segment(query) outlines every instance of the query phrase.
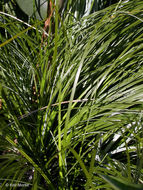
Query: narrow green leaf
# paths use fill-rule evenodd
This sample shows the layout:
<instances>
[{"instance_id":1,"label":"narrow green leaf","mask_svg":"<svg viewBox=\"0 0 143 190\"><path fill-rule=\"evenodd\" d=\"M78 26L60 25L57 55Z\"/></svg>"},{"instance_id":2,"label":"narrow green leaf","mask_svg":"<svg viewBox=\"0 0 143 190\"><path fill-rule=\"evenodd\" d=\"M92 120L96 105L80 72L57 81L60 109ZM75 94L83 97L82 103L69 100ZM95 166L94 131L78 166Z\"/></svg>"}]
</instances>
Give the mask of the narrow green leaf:
<instances>
[{"instance_id":1,"label":"narrow green leaf","mask_svg":"<svg viewBox=\"0 0 143 190\"><path fill-rule=\"evenodd\" d=\"M143 185L132 184L129 182L128 182L125 180L118 179L117 177L113 177L105 175L100 175L104 180L108 182L111 186L112 187L116 190L141 190L143 189Z\"/></svg>"}]
</instances>

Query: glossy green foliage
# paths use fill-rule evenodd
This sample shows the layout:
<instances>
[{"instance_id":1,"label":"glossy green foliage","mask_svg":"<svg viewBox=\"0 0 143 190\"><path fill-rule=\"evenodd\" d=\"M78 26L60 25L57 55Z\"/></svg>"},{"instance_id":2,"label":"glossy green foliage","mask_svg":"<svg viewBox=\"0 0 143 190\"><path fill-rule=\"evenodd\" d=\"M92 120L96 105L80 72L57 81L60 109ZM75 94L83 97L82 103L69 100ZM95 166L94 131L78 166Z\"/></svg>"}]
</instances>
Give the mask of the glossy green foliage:
<instances>
[{"instance_id":1,"label":"glossy green foliage","mask_svg":"<svg viewBox=\"0 0 143 190\"><path fill-rule=\"evenodd\" d=\"M126 188L132 187L138 189L142 186L143 176L143 172L142 168L143 164L143 119L142 115L143 103L143 23L142 16L143 4L141 0L134 0L130 1L120 1L119 3L84 17L83 11L75 18L74 16L75 4L69 4L71 7L71 14L63 15L64 22L56 11L54 19L55 27L54 34L49 32L45 41L41 42L43 31L41 28L42 23L31 19L28 23L23 21L4 12L0 12L0 25L1 29L0 36L0 77L2 105L0 112L0 169L1 189L7 189L6 183L18 184L18 182L29 184L28 189L58 189L62 190L69 189L91 189L106 190ZM6 9L10 11L11 4L15 8L15 4L8 2ZM17 143L14 142L16 137Z\"/></svg>"},{"instance_id":2,"label":"glossy green foliage","mask_svg":"<svg viewBox=\"0 0 143 190\"><path fill-rule=\"evenodd\" d=\"M16 1L21 9L29 16L35 16L36 18L42 20L40 19L45 19L47 17L48 11L48 1L46 0L16 0Z\"/></svg>"},{"instance_id":3,"label":"glossy green foliage","mask_svg":"<svg viewBox=\"0 0 143 190\"><path fill-rule=\"evenodd\" d=\"M113 189L118 190L141 190L143 189L143 185L139 184L138 185L136 184L132 184L129 182L122 179L119 179L114 177L103 175L102 174L102 178L106 180L106 181L110 183L113 188Z\"/></svg>"}]
</instances>

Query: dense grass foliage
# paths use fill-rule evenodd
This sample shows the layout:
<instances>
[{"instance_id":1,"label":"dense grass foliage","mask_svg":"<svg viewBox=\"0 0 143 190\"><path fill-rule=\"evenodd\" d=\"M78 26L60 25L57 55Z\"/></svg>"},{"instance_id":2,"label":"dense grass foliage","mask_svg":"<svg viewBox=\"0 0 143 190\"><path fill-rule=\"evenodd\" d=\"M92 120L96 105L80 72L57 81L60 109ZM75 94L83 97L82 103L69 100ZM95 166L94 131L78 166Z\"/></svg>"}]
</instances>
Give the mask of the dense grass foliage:
<instances>
[{"instance_id":1,"label":"dense grass foliage","mask_svg":"<svg viewBox=\"0 0 143 190\"><path fill-rule=\"evenodd\" d=\"M120 1L116 4L91 14L87 15L81 11L80 15L76 17L72 16L75 7L70 4L72 10L70 14L67 3L65 7L67 12L59 15L55 8L54 27L54 32L47 33L47 37L43 42L41 41L43 32L42 27L43 21L37 21L32 18L28 22L28 18L25 14L24 21L18 19L16 14L12 16L3 11L0 12L0 108L0 181L2 189L8 189L7 184L12 189L18 189L20 184L22 185L21 189L91 189L105 190L118 189L143 189L143 175L142 166L143 162L142 139L143 131L142 131L143 83L143 21L142 16L143 4L141 0L131 0L129 1ZM12 0L9 5L17 6Z\"/></svg>"}]
</instances>

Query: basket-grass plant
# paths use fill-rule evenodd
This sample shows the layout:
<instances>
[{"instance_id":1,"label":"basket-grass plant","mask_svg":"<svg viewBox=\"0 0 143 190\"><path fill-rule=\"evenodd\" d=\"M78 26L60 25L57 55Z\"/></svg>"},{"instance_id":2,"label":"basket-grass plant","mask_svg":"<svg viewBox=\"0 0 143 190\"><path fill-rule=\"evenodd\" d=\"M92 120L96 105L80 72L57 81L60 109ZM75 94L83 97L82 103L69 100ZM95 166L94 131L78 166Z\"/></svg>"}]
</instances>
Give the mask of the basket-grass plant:
<instances>
[{"instance_id":1,"label":"basket-grass plant","mask_svg":"<svg viewBox=\"0 0 143 190\"><path fill-rule=\"evenodd\" d=\"M21 184L21 189L62 189L90 189L105 190L116 189L125 190L143 189L143 173L142 169L143 159L142 125L143 91L143 20L142 16L143 4L141 0L122 1L105 9L99 11L82 18L83 13L78 18L73 17L69 14L63 16L64 22L57 11L55 14L55 32L47 34L46 40L41 43L42 29L42 21L32 20L31 18L31 23L26 23L17 18L16 15L11 16L4 12L0 12L0 82L0 97L2 102L0 112L0 133L1 137L0 141L0 183L2 189L18 189Z\"/></svg>"}]
</instances>

